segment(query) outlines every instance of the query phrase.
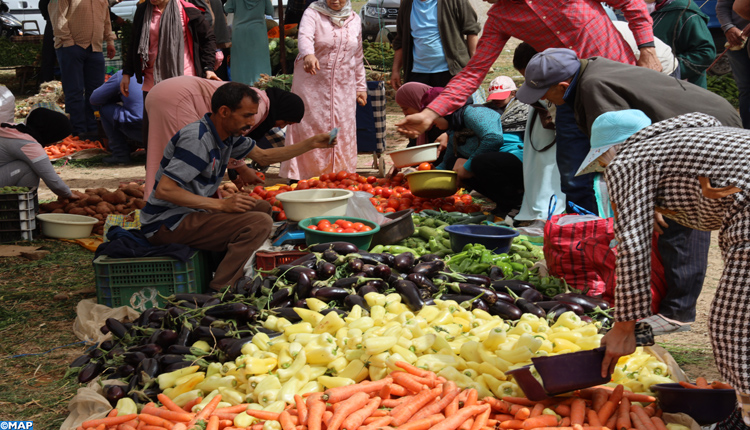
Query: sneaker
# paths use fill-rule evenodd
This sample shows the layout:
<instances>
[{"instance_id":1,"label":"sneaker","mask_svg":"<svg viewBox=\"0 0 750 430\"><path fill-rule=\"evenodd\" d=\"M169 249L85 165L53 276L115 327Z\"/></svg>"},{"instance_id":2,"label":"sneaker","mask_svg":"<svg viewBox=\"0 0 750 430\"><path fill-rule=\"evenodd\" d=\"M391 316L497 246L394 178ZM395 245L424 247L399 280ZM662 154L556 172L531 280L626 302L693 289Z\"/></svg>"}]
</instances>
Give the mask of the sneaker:
<instances>
[{"instance_id":1,"label":"sneaker","mask_svg":"<svg viewBox=\"0 0 750 430\"><path fill-rule=\"evenodd\" d=\"M112 155L105 157L101 160L107 164L129 164L131 160L129 156L117 156Z\"/></svg>"},{"instance_id":2,"label":"sneaker","mask_svg":"<svg viewBox=\"0 0 750 430\"><path fill-rule=\"evenodd\" d=\"M691 330L691 325L688 323L683 323L675 320L669 319L659 314L656 314L640 320L640 322L644 322L650 325L652 328L654 336L656 336L674 333L682 332Z\"/></svg>"}]
</instances>

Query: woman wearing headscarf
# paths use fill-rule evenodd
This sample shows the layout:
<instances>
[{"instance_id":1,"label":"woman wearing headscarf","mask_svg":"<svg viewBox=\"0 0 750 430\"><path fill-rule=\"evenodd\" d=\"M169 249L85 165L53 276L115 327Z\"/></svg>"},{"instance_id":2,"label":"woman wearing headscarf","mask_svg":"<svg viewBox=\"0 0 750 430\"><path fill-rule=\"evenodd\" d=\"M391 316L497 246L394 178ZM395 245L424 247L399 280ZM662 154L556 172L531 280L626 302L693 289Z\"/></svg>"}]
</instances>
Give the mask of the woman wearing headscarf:
<instances>
[{"instance_id":1,"label":"woman wearing headscarf","mask_svg":"<svg viewBox=\"0 0 750 430\"><path fill-rule=\"evenodd\" d=\"M337 171L355 172L357 161L356 104L366 105L367 89L363 59L360 17L353 11L349 0L317 0L306 9L299 26L298 39L299 54L295 62L292 92L300 96L306 106L310 107L301 122L288 127L285 145L292 145L310 136L338 128L337 145L331 149L316 149L281 164L280 176L295 180L305 179Z\"/></svg>"},{"instance_id":2,"label":"woman wearing headscarf","mask_svg":"<svg viewBox=\"0 0 750 430\"><path fill-rule=\"evenodd\" d=\"M434 87L418 82L408 82L401 86L396 93L395 100L402 110L404 115L408 115L419 112L431 101L442 91L443 87ZM415 145L419 145L436 142L441 142L439 153L443 153L447 144L447 136L444 131L433 127L415 139ZM412 146L411 141L409 146Z\"/></svg>"},{"instance_id":3,"label":"woman wearing headscarf","mask_svg":"<svg viewBox=\"0 0 750 430\"><path fill-rule=\"evenodd\" d=\"M165 80L152 90L145 102L146 108L150 113L152 124L149 130L149 139L151 143L147 149L146 176L144 198L148 198L153 188L155 177L163 157L164 150L172 137L184 126L199 119L211 110L211 99L215 91L227 82L208 80L190 76L183 76ZM260 99L254 125L248 135L256 141L273 127L281 127L300 121L305 113L305 107L300 97L284 90L270 88L264 91L252 88L257 92Z\"/></svg>"},{"instance_id":4,"label":"woman wearing headscarf","mask_svg":"<svg viewBox=\"0 0 750 430\"><path fill-rule=\"evenodd\" d=\"M0 187L7 186L38 187L40 179L61 199L69 198L76 199L80 197L71 190L56 173L44 148L57 142L72 134L73 129L69 120L65 114L44 108L38 108L31 111L26 120L25 124L14 124L4 123L0 124Z\"/></svg>"},{"instance_id":5,"label":"woman wearing headscarf","mask_svg":"<svg viewBox=\"0 0 750 430\"><path fill-rule=\"evenodd\" d=\"M667 226L661 216L667 217L687 227L706 231L719 230L719 242L724 262L724 270L714 297L708 321L709 332L717 367L721 375L736 391L739 407L726 421L717 424L717 429L748 429L750 422L750 336L747 329L750 325L750 295L748 289L750 273L750 164L750 130L725 127L714 117L700 113L686 114L652 124L647 115L638 109L603 113L592 124L591 149L577 174L604 170L615 217L614 231L618 249L616 267L617 285L615 291L614 326L601 340L607 351L602 366L602 376L612 371L619 357L633 353L636 345L635 321L651 316L651 292L650 287L652 230Z\"/></svg>"},{"instance_id":6,"label":"woman wearing headscarf","mask_svg":"<svg viewBox=\"0 0 750 430\"><path fill-rule=\"evenodd\" d=\"M148 0L137 5L135 14L131 40L123 66L123 74L119 89L126 98L129 94L129 85L131 77L135 75L142 87L144 102L148 94L154 86L167 79L179 76L196 76L221 81L213 71L216 60L216 48L215 37L211 26L204 17L203 12L192 4L184 0ZM147 107L144 103L143 127L143 145L148 148L150 121Z\"/></svg>"}]
</instances>

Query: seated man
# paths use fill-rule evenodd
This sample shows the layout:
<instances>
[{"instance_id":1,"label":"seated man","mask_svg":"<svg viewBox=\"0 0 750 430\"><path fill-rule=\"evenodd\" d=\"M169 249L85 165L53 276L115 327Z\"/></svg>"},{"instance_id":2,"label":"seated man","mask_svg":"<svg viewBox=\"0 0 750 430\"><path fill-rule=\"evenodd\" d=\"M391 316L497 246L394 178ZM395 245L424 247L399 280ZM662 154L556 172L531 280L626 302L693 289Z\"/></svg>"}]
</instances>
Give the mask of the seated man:
<instances>
[{"instance_id":1,"label":"seated man","mask_svg":"<svg viewBox=\"0 0 750 430\"><path fill-rule=\"evenodd\" d=\"M156 175L155 188L142 211L142 230L152 244L182 243L197 249L218 252L227 251L209 286L216 290L232 284L244 274L244 265L253 252L268 238L272 226L271 207L267 202L239 193L225 199L210 197L215 195L228 167L236 169L242 178L247 178L254 173L241 160L247 156L264 165L287 160L315 148L329 148L336 143L329 143L329 133L321 133L292 146L264 149L255 146L255 141L241 136L254 125L258 111L259 95L252 89L243 83L229 82L217 89L211 100L211 113L181 129L171 140L165 150L161 165Z\"/></svg>"},{"instance_id":2,"label":"seated man","mask_svg":"<svg viewBox=\"0 0 750 430\"><path fill-rule=\"evenodd\" d=\"M108 139L108 145L111 155L102 159L102 161L109 164L121 164L130 162L130 150L127 139L142 142L143 100L143 94L140 84L135 80L131 81L129 87L129 97L122 97L120 90L120 83L122 79L122 69L109 78L103 85L92 92L90 100L91 104L99 107L100 119Z\"/></svg>"}]
</instances>

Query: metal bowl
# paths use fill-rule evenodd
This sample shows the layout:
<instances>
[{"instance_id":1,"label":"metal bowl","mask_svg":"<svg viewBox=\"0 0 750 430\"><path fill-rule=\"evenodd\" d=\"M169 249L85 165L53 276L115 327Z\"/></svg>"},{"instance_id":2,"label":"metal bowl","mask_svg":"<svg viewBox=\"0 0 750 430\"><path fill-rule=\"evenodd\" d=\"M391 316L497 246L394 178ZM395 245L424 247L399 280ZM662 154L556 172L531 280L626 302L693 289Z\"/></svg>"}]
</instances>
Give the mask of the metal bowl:
<instances>
[{"instance_id":1,"label":"metal bowl","mask_svg":"<svg viewBox=\"0 0 750 430\"><path fill-rule=\"evenodd\" d=\"M409 173L405 176L408 182L410 190L414 196L424 198L437 198L446 197L455 194L458 189L457 173L450 170L427 170Z\"/></svg>"},{"instance_id":2,"label":"metal bowl","mask_svg":"<svg viewBox=\"0 0 750 430\"><path fill-rule=\"evenodd\" d=\"M660 406L664 412L673 413L684 413L690 416L701 426L706 426L726 419L734 410L736 406L736 395L734 389L698 389L684 388L679 383L654 384L649 388L655 392Z\"/></svg>"},{"instance_id":3,"label":"metal bowl","mask_svg":"<svg viewBox=\"0 0 750 430\"><path fill-rule=\"evenodd\" d=\"M373 236L372 243L373 246L380 245L390 245L398 242L412 235L415 230L412 218L413 209L409 209L387 214L384 216L392 221L380 225L380 231Z\"/></svg>"},{"instance_id":4,"label":"metal bowl","mask_svg":"<svg viewBox=\"0 0 750 430\"><path fill-rule=\"evenodd\" d=\"M298 190L286 192L276 195L276 198L283 203L283 208L288 220L293 221L300 221L306 218L324 216L345 216L349 199L353 196L353 192L349 190L337 189L309 189L307 190Z\"/></svg>"}]
</instances>

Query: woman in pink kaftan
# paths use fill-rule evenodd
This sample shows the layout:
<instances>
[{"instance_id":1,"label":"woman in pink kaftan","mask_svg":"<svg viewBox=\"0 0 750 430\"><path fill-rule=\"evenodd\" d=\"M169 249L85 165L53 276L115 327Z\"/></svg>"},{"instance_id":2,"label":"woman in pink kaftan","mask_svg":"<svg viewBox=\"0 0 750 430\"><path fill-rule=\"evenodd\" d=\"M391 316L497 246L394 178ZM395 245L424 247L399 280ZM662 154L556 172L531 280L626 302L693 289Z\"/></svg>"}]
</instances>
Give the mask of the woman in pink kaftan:
<instances>
[{"instance_id":1,"label":"woman in pink kaftan","mask_svg":"<svg viewBox=\"0 0 750 430\"><path fill-rule=\"evenodd\" d=\"M315 149L281 164L280 176L298 180L340 171L355 172L357 163L356 104L365 105L367 94L361 36L361 19L353 11L349 0L318 0L310 5L304 13L299 26L298 39L299 54L295 62L292 91L303 99L307 111L300 123L288 126L285 145L292 145L316 134L327 132L338 126L337 145L332 149Z\"/></svg>"}]
</instances>

